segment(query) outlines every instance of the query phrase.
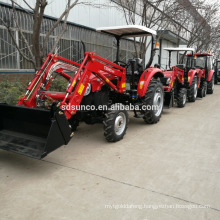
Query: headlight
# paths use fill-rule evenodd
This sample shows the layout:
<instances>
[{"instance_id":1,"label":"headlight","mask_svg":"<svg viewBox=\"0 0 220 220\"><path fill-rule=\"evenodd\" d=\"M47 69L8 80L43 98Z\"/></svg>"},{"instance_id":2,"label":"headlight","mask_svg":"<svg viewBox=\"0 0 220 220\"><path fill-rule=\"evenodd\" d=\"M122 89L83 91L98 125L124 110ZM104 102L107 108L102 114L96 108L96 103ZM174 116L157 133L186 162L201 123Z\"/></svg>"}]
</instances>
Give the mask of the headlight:
<instances>
[{"instance_id":1,"label":"headlight","mask_svg":"<svg viewBox=\"0 0 220 220\"><path fill-rule=\"evenodd\" d=\"M84 96L86 96L90 94L91 90L91 88L92 88L90 83L89 82L85 92Z\"/></svg>"},{"instance_id":2,"label":"headlight","mask_svg":"<svg viewBox=\"0 0 220 220\"><path fill-rule=\"evenodd\" d=\"M169 85L171 80L171 78L168 78L166 82L167 85Z\"/></svg>"}]
</instances>

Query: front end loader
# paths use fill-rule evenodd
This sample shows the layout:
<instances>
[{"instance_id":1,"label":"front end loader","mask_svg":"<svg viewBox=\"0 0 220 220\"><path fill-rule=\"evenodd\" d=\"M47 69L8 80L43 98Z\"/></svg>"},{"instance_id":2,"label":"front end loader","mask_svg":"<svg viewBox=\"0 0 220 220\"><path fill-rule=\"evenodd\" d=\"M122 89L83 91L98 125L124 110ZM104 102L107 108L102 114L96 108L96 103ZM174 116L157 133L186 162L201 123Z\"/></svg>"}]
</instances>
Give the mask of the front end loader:
<instances>
[{"instance_id":1,"label":"front end loader","mask_svg":"<svg viewBox=\"0 0 220 220\"><path fill-rule=\"evenodd\" d=\"M129 105L134 107L134 116L142 119L149 124L153 124L158 122L162 113L164 101L164 94L162 85L160 81L164 75L160 69L150 67L153 57L153 50L154 38L156 32L143 26L130 25L126 26L120 26L96 29L97 31L112 35L117 39L117 47L116 62L111 62L101 57L92 52L85 52L84 59L81 64L61 57L56 54L49 54L42 67L35 75L34 79L29 83L26 93L18 102L16 106L12 106L4 103L0 104L0 148L9 151L40 159L59 147L68 143L73 136L76 129L80 121L84 121L88 124L102 122L104 126L104 135L107 141L113 142L121 140L125 135L128 124L128 111L124 106ZM150 36L152 41L151 57L149 64L146 68L139 68L140 64L139 59L132 58L125 63L120 60L120 40L123 38L138 37L136 36ZM49 91L50 86L55 78L55 75L59 75L66 79L67 87L65 92ZM144 108L144 106L154 106L157 108Z\"/></svg>"}]
</instances>

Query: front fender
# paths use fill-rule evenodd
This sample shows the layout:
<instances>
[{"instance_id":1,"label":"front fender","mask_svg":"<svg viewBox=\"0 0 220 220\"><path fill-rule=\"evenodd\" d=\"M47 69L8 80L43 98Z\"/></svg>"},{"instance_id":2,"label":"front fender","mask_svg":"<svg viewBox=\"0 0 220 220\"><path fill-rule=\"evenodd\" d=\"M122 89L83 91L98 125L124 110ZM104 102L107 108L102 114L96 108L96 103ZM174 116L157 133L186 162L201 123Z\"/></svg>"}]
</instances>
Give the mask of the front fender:
<instances>
[{"instance_id":1,"label":"front fender","mask_svg":"<svg viewBox=\"0 0 220 220\"><path fill-rule=\"evenodd\" d=\"M214 73L214 70L210 70L208 74L207 82L208 80L208 82L211 81L212 78Z\"/></svg>"},{"instance_id":2,"label":"front fender","mask_svg":"<svg viewBox=\"0 0 220 220\"><path fill-rule=\"evenodd\" d=\"M139 80L137 91L137 93L139 97L143 97L146 93L150 82L152 78L156 78L160 77L158 78L164 77L164 75L160 69L156 68L149 68L145 70L142 74Z\"/></svg>"}]
</instances>

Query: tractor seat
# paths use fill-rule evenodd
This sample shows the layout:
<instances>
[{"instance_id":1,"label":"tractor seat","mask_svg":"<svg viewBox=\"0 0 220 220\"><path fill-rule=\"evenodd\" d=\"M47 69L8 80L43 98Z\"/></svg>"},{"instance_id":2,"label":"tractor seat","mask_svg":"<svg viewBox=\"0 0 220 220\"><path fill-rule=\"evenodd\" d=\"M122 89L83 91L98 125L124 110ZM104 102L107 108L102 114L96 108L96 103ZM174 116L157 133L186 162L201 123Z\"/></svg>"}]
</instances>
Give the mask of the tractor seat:
<instances>
[{"instance_id":1,"label":"tractor seat","mask_svg":"<svg viewBox=\"0 0 220 220\"><path fill-rule=\"evenodd\" d=\"M186 66L184 65L186 64L177 64L176 67L180 69L184 70Z\"/></svg>"},{"instance_id":2,"label":"tractor seat","mask_svg":"<svg viewBox=\"0 0 220 220\"><path fill-rule=\"evenodd\" d=\"M161 77L160 80L163 86L169 86L169 81L167 80L171 78L167 76L163 76L165 77Z\"/></svg>"},{"instance_id":3,"label":"tractor seat","mask_svg":"<svg viewBox=\"0 0 220 220\"><path fill-rule=\"evenodd\" d=\"M141 63L141 59L137 58L133 59L129 59L127 63L129 64L126 73L127 71L127 75L132 75L132 64L134 67L134 73L135 75L139 75L142 74L143 70L143 65Z\"/></svg>"}]
</instances>

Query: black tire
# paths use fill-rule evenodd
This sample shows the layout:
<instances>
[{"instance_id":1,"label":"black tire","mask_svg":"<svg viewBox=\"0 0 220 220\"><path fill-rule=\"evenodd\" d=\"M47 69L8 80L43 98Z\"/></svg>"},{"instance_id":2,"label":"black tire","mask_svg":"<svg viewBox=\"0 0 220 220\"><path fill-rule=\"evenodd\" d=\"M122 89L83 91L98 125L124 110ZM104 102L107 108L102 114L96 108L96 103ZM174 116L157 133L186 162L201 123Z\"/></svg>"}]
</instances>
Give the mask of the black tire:
<instances>
[{"instance_id":1,"label":"black tire","mask_svg":"<svg viewBox=\"0 0 220 220\"><path fill-rule=\"evenodd\" d=\"M103 121L104 129L104 135L107 141L112 142L116 142L122 139L123 139L124 136L126 132L128 125L128 114L126 110L124 110L124 105L120 104L117 103L117 104L112 105L106 113Z\"/></svg>"},{"instance_id":2,"label":"black tire","mask_svg":"<svg viewBox=\"0 0 220 220\"><path fill-rule=\"evenodd\" d=\"M205 81L202 82L203 92L203 97L205 97L207 93L207 82Z\"/></svg>"},{"instance_id":3,"label":"black tire","mask_svg":"<svg viewBox=\"0 0 220 220\"><path fill-rule=\"evenodd\" d=\"M191 102L195 102L197 96L198 90L198 81L196 76L194 76L192 83L189 89L188 90L188 101Z\"/></svg>"},{"instance_id":4,"label":"black tire","mask_svg":"<svg viewBox=\"0 0 220 220\"><path fill-rule=\"evenodd\" d=\"M214 90L214 73L211 80L207 82L207 94L213 94Z\"/></svg>"},{"instance_id":5,"label":"black tire","mask_svg":"<svg viewBox=\"0 0 220 220\"><path fill-rule=\"evenodd\" d=\"M185 106L187 98L187 89L185 88L180 88L177 95L177 105L179 108L183 108Z\"/></svg>"},{"instance_id":6,"label":"black tire","mask_svg":"<svg viewBox=\"0 0 220 220\"><path fill-rule=\"evenodd\" d=\"M77 130L77 128L79 125L79 120L73 116L73 117L69 119L69 122L71 126L71 129L73 132Z\"/></svg>"},{"instance_id":7,"label":"black tire","mask_svg":"<svg viewBox=\"0 0 220 220\"><path fill-rule=\"evenodd\" d=\"M216 73L215 75L214 84L218 84L218 81Z\"/></svg>"},{"instance_id":8,"label":"black tire","mask_svg":"<svg viewBox=\"0 0 220 220\"><path fill-rule=\"evenodd\" d=\"M204 88L201 84L200 88L198 88L198 92L197 97L202 98L204 97Z\"/></svg>"},{"instance_id":9,"label":"black tire","mask_svg":"<svg viewBox=\"0 0 220 220\"><path fill-rule=\"evenodd\" d=\"M146 109L144 111L144 118L143 116L144 121L148 124L153 124L157 123L160 119L163 110L164 100L164 93L163 86L160 81L156 80L157 79L152 79L149 84L148 89L143 99L143 104L144 104ZM155 111L155 106L157 105L158 106L158 110L156 109ZM151 108L146 108L149 107Z\"/></svg>"}]
</instances>

